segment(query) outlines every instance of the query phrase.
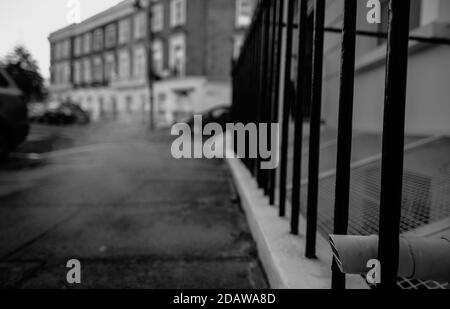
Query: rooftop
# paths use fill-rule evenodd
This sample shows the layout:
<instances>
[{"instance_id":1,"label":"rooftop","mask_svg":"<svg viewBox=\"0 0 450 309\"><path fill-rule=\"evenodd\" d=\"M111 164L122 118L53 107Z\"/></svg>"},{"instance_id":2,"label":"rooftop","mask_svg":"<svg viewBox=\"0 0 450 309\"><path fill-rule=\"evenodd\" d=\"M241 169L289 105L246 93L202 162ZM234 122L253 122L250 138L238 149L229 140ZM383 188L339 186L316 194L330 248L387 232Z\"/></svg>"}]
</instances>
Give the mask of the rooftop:
<instances>
[{"instance_id":1,"label":"rooftop","mask_svg":"<svg viewBox=\"0 0 450 309\"><path fill-rule=\"evenodd\" d=\"M135 11L134 4L135 0L124 0L116 5L105 10L99 13L84 20L78 24L72 24L68 26L53 32L49 35L49 40L52 41L62 40L74 35L79 35L94 28L98 27L110 22L124 17L130 14Z\"/></svg>"}]
</instances>

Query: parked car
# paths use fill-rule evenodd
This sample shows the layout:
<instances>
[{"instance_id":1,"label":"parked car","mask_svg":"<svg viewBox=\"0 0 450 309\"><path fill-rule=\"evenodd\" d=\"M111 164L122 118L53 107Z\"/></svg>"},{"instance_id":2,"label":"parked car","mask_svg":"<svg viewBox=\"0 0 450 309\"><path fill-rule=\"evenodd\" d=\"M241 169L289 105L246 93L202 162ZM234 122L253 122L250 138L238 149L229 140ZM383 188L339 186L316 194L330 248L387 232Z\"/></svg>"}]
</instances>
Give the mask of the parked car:
<instances>
[{"instance_id":1,"label":"parked car","mask_svg":"<svg viewBox=\"0 0 450 309\"><path fill-rule=\"evenodd\" d=\"M52 102L48 104L48 108L44 114L38 118L39 123L44 123L52 125L59 125L82 124L86 124L90 122L90 118L89 114L78 105L74 103L70 102L59 103L57 102Z\"/></svg>"},{"instance_id":2,"label":"parked car","mask_svg":"<svg viewBox=\"0 0 450 309\"><path fill-rule=\"evenodd\" d=\"M5 157L11 150L26 140L29 132L29 127L27 105L22 93L4 69L0 68L0 159Z\"/></svg>"},{"instance_id":3,"label":"parked car","mask_svg":"<svg viewBox=\"0 0 450 309\"><path fill-rule=\"evenodd\" d=\"M230 107L226 106L217 106L207 111L202 113L202 122L203 126L205 126L210 123L217 123L219 124L225 129L226 124L230 122L231 118L230 113ZM192 117L188 119L186 123L193 128L195 124L194 122L194 118L192 115Z\"/></svg>"}]
</instances>

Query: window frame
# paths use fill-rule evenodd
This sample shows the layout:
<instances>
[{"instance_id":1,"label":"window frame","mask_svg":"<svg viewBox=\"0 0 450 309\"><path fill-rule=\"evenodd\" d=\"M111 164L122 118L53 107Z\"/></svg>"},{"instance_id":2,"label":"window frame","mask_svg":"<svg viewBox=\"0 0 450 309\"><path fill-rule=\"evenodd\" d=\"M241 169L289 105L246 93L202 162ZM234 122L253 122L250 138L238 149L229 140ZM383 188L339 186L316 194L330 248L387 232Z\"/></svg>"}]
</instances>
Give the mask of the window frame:
<instances>
[{"instance_id":1,"label":"window frame","mask_svg":"<svg viewBox=\"0 0 450 309\"><path fill-rule=\"evenodd\" d=\"M152 64L154 72L157 73L162 74L164 70L164 43L162 40L158 39L152 43ZM159 56L160 59L157 59L156 55L160 55Z\"/></svg>"},{"instance_id":2,"label":"window frame","mask_svg":"<svg viewBox=\"0 0 450 309\"><path fill-rule=\"evenodd\" d=\"M123 80L125 79L129 79L131 76L131 54L129 49L125 48L126 49L121 49L119 52L119 65L118 63L119 71L119 79ZM124 55L126 55L126 63L124 63ZM124 67L126 67L126 71L124 71Z\"/></svg>"},{"instance_id":3,"label":"window frame","mask_svg":"<svg viewBox=\"0 0 450 309\"><path fill-rule=\"evenodd\" d=\"M80 60L76 60L75 62L74 60L74 83L77 85L82 83L82 75L83 77L82 71L83 73L82 67L82 63Z\"/></svg>"},{"instance_id":4,"label":"window frame","mask_svg":"<svg viewBox=\"0 0 450 309\"><path fill-rule=\"evenodd\" d=\"M115 79L116 77L116 70L117 72L116 63L116 57L114 53L113 52L109 52L104 54L104 68L103 66L104 71L104 80L107 81L111 81Z\"/></svg>"},{"instance_id":5,"label":"window frame","mask_svg":"<svg viewBox=\"0 0 450 309\"><path fill-rule=\"evenodd\" d=\"M111 24L105 27L105 48L111 48L116 46L117 44L117 25L115 24Z\"/></svg>"},{"instance_id":6,"label":"window frame","mask_svg":"<svg viewBox=\"0 0 450 309\"><path fill-rule=\"evenodd\" d=\"M180 26L186 24L187 14L187 4L186 0L170 0L170 23L171 27L175 27ZM180 10L181 8L180 16L178 16L176 8L177 8L178 4L180 4Z\"/></svg>"},{"instance_id":7,"label":"window frame","mask_svg":"<svg viewBox=\"0 0 450 309\"><path fill-rule=\"evenodd\" d=\"M129 18L125 18L119 21L119 44L126 44L130 42L131 40L131 32L132 26L131 19Z\"/></svg>"},{"instance_id":8,"label":"window frame","mask_svg":"<svg viewBox=\"0 0 450 309\"><path fill-rule=\"evenodd\" d=\"M83 35L83 52L84 54L88 54L91 53L92 49L93 37L91 32L88 32Z\"/></svg>"},{"instance_id":9,"label":"window frame","mask_svg":"<svg viewBox=\"0 0 450 309\"><path fill-rule=\"evenodd\" d=\"M152 18L151 27L152 31L157 32L162 31L164 28L164 5L161 3L157 3L152 5Z\"/></svg>"},{"instance_id":10,"label":"window frame","mask_svg":"<svg viewBox=\"0 0 450 309\"><path fill-rule=\"evenodd\" d=\"M102 28L97 28L99 29L94 30L93 35L93 50L96 51L101 51L104 47L104 32Z\"/></svg>"},{"instance_id":11,"label":"window frame","mask_svg":"<svg viewBox=\"0 0 450 309\"><path fill-rule=\"evenodd\" d=\"M133 51L133 67L134 65L133 72L133 77L141 79L145 77L146 75L146 51L144 46L142 45L135 46L135 47Z\"/></svg>"},{"instance_id":12,"label":"window frame","mask_svg":"<svg viewBox=\"0 0 450 309\"><path fill-rule=\"evenodd\" d=\"M186 40L186 35L183 33L178 33L173 35L172 35L169 40L169 65L170 71L172 76L180 77L184 77L186 74L187 51ZM174 47L181 42L183 53L182 61L181 65L181 69L177 74L173 74L173 73L176 68L176 60L175 49Z\"/></svg>"},{"instance_id":13,"label":"window frame","mask_svg":"<svg viewBox=\"0 0 450 309\"><path fill-rule=\"evenodd\" d=\"M74 54L75 56L79 56L83 54L83 40L82 36L76 36L74 40Z\"/></svg>"},{"instance_id":14,"label":"window frame","mask_svg":"<svg viewBox=\"0 0 450 309\"><path fill-rule=\"evenodd\" d=\"M83 82L88 84L92 82L92 63L90 58L86 58L84 59L83 60Z\"/></svg>"},{"instance_id":15,"label":"window frame","mask_svg":"<svg viewBox=\"0 0 450 309\"><path fill-rule=\"evenodd\" d=\"M133 18L133 36L135 40L145 38L146 34L147 24L147 13L145 12L140 12L136 14L135 14Z\"/></svg>"},{"instance_id":16,"label":"window frame","mask_svg":"<svg viewBox=\"0 0 450 309\"><path fill-rule=\"evenodd\" d=\"M103 60L101 56L95 56L93 59L93 78L94 82L103 82L104 78L104 72Z\"/></svg>"}]
</instances>

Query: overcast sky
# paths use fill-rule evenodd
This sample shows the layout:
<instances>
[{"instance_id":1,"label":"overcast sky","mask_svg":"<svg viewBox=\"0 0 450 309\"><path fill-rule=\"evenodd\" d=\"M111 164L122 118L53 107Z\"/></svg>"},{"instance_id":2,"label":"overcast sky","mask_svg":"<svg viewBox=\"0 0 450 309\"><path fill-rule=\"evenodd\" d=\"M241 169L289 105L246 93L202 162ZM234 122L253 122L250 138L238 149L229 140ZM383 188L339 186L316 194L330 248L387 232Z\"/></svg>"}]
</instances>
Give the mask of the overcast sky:
<instances>
[{"instance_id":1,"label":"overcast sky","mask_svg":"<svg viewBox=\"0 0 450 309\"><path fill-rule=\"evenodd\" d=\"M67 16L69 12L68 5L69 0L0 0L0 58L2 58L13 49L14 45L21 44L27 47L38 62L42 73L45 77L49 77L49 69L50 61L49 56L50 52L47 38L50 33L58 29L68 25ZM79 0L81 7L81 18L85 19L114 5L122 1L120 0Z\"/></svg>"}]
</instances>

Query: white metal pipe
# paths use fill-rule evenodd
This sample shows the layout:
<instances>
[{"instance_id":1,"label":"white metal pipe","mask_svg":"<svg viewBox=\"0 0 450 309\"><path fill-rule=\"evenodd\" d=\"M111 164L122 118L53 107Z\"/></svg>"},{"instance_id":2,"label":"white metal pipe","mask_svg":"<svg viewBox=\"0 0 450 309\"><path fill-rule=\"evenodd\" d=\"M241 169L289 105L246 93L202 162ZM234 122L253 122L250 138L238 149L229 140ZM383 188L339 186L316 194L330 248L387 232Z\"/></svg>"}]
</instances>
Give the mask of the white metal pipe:
<instances>
[{"instance_id":1,"label":"white metal pipe","mask_svg":"<svg viewBox=\"0 0 450 309\"><path fill-rule=\"evenodd\" d=\"M415 279L441 281L442 282L450 282L450 234L449 237L442 237L438 238L400 237L399 264L398 276ZM369 260L378 259L378 235L366 236L330 235L330 242L334 256L342 272L348 274L364 274L368 272L367 264Z\"/></svg>"}]
</instances>

